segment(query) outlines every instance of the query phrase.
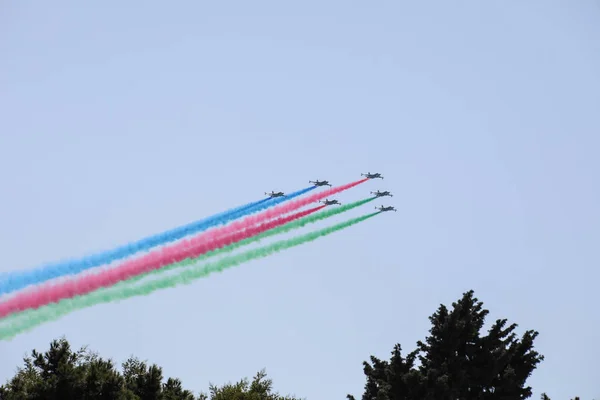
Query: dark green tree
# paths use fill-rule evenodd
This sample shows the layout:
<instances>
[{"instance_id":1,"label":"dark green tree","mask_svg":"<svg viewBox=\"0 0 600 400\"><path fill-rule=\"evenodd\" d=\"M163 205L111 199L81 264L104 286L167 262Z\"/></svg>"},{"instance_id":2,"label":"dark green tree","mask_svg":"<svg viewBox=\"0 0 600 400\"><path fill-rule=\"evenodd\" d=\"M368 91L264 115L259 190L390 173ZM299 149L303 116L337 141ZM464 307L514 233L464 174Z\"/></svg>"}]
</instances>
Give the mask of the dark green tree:
<instances>
[{"instance_id":1,"label":"dark green tree","mask_svg":"<svg viewBox=\"0 0 600 400\"><path fill-rule=\"evenodd\" d=\"M162 368L154 364L148 367L146 363L132 356L123 365L123 375L127 390L141 400L162 400L163 387L162 384L163 377Z\"/></svg>"},{"instance_id":2,"label":"dark green tree","mask_svg":"<svg viewBox=\"0 0 600 400\"><path fill-rule=\"evenodd\" d=\"M182 384L180 380L176 378L169 378L163 386L163 400L195 400L193 393L188 390L183 390Z\"/></svg>"},{"instance_id":3,"label":"dark green tree","mask_svg":"<svg viewBox=\"0 0 600 400\"><path fill-rule=\"evenodd\" d=\"M527 331L518 339L515 332L516 324L507 325L507 319L496 320L486 335L480 334L489 311L474 296L474 291L469 291L458 301L452 304L452 311L442 304L430 318L432 326L425 342L419 341L416 349L403 358L399 343L394 347L390 361L383 361L371 355L371 363L363 362L366 382L362 400L402 400L417 399L434 400L475 399L527 399L533 394L531 388L525 382L544 357L532 348L538 333L534 331ZM348 395L348 399L354 400L354 396Z\"/></svg>"},{"instance_id":4,"label":"dark green tree","mask_svg":"<svg viewBox=\"0 0 600 400\"><path fill-rule=\"evenodd\" d=\"M229 383L219 387L211 384L210 387L211 400L301 400L294 397L287 396L283 396L277 393L273 392L273 385L271 379L266 379L266 372L263 370L256 374L251 383L246 378L234 384Z\"/></svg>"},{"instance_id":5,"label":"dark green tree","mask_svg":"<svg viewBox=\"0 0 600 400\"><path fill-rule=\"evenodd\" d=\"M42 354L33 349L30 356L24 358L24 366L18 369L14 377L0 388L0 400L209 400L207 394L201 394L196 397L191 391L184 389L181 380L169 377L163 384L163 369L154 364L150 365L132 356L122 364L122 372L119 372L111 360L106 360L84 347L76 352L72 350L65 338L51 342L49 350ZM235 384L228 384L221 386L210 385L210 400L298 400L293 397L285 397L273 392L272 381L266 378L266 372L260 371L250 383L246 378Z\"/></svg>"}]
</instances>

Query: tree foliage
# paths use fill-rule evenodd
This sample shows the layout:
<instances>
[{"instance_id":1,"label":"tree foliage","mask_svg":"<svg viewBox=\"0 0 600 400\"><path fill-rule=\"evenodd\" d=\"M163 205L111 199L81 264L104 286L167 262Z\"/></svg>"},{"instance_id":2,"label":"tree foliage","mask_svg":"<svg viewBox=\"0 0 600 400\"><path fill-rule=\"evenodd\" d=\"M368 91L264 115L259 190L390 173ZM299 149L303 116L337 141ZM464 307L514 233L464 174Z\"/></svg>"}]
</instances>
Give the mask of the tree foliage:
<instances>
[{"instance_id":1,"label":"tree foliage","mask_svg":"<svg viewBox=\"0 0 600 400\"><path fill-rule=\"evenodd\" d=\"M257 373L252 381L250 383L246 378L234 384L229 383L220 387L211 384L210 388L211 400L300 400L290 396L282 396L273 392L271 379L266 379L266 374L264 370Z\"/></svg>"},{"instance_id":2,"label":"tree foliage","mask_svg":"<svg viewBox=\"0 0 600 400\"><path fill-rule=\"evenodd\" d=\"M273 392L272 381L267 379L265 371L260 371L250 383L246 378L235 384L226 384L222 386L210 385L210 397L202 392L196 397L191 391L184 389L181 381L173 377L164 381L162 368L154 364L150 365L134 357L129 358L121 366L122 371L118 370L113 362L102 358L85 347L75 352L65 338L51 342L49 351L42 353L33 350L30 356L24 358L24 366L18 369L14 377L0 388L0 400L222 400L300 400L292 397L285 397Z\"/></svg>"},{"instance_id":3,"label":"tree foliage","mask_svg":"<svg viewBox=\"0 0 600 400\"><path fill-rule=\"evenodd\" d=\"M400 343L394 346L389 360L381 360L374 356L362 364L366 379L362 400L490 400L495 399L518 400L530 398L533 390L525 383L544 357L533 349L538 332L531 330L527 331L519 338L515 332L517 325L504 319L497 319L484 334L482 330L489 312L475 296L473 291L468 291L449 309L442 304L430 318L431 328L425 340L417 342L416 349L403 356ZM251 381L245 378L235 383L228 383L221 386L210 384L208 393L195 395L176 378L164 378L162 368L130 356L118 369L111 359L105 359L84 347L75 352L65 338L51 342L49 350L42 354L35 350L23 360L24 364L6 384L0 387L0 400L300 400L295 397L281 395L273 391L273 381L267 378L264 370L258 372ZM541 394L541 400L551 400L546 394ZM353 396L347 395L348 400L355 400Z\"/></svg>"},{"instance_id":4,"label":"tree foliage","mask_svg":"<svg viewBox=\"0 0 600 400\"><path fill-rule=\"evenodd\" d=\"M526 331L520 339L515 334L516 324L508 324L506 319L496 320L485 336L481 332L488 312L474 295L474 291L469 291L459 300L452 304L452 311L442 304L430 318L431 324L430 334L424 342L418 340L416 349L403 357L400 344L395 344L389 362L371 355L371 363L363 362L366 382L362 400L403 400L422 399L426 400L485 399L526 399L532 395L532 388L525 382L544 357L533 349L537 331ZM347 399L354 400L354 396L348 395Z\"/></svg>"}]
</instances>

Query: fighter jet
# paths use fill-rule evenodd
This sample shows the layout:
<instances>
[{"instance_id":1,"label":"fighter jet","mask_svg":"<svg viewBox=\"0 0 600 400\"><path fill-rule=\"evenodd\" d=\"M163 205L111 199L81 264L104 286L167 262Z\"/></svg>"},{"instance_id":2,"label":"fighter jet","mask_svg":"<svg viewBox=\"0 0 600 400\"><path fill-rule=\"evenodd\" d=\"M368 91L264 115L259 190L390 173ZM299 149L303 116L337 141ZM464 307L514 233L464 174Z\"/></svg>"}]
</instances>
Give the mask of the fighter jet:
<instances>
[{"instance_id":1,"label":"fighter jet","mask_svg":"<svg viewBox=\"0 0 600 400\"><path fill-rule=\"evenodd\" d=\"M283 192L275 192L273 191L270 193L265 192L265 195L267 195L272 198L278 197L282 197L285 196Z\"/></svg>"},{"instance_id":2,"label":"fighter jet","mask_svg":"<svg viewBox=\"0 0 600 400\"><path fill-rule=\"evenodd\" d=\"M317 181L309 181L309 183L311 183L315 185L316 186L333 186L326 180L322 180L324 181L315 180Z\"/></svg>"},{"instance_id":3,"label":"fighter jet","mask_svg":"<svg viewBox=\"0 0 600 400\"><path fill-rule=\"evenodd\" d=\"M333 204L341 205L338 200L331 200L325 199L325 201L320 200L319 202L324 203L326 205L335 205Z\"/></svg>"},{"instance_id":4,"label":"fighter jet","mask_svg":"<svg viewBox=\"0 0 600 400\"><path fill-rule=\"evenodd\" d=\"M382 192L378 190L379 191L373 192L369 192L377 197L381 197L386 196L394 197L393 196L389 191L386 191Z\"/></svg>"},{"instance_id":5,"label":"fighter jet","mask_svg":"<svg viewBox=\"0 0 600 400\"><path fill-rule=\"evenodd\" d=\"M361 173L361 176L364 176L368 178L368 179L372 179L379 178L384 179L383 176L382 177L380 173L374 173L372 174L369 172L365 174Z\"/></svg>"},{"instance_id":6,"label":"fighter jet","mask_svg":"<svg viewBox=\"0 0 600 400\"><path fill-rule=\"evenodd\" d=\"M375 209L379 209L381 212L394 211L396 212L397 211L393 206L383 207L385 206L381 206L379 207L375 207Z\"/></svg>"}]
</instances>

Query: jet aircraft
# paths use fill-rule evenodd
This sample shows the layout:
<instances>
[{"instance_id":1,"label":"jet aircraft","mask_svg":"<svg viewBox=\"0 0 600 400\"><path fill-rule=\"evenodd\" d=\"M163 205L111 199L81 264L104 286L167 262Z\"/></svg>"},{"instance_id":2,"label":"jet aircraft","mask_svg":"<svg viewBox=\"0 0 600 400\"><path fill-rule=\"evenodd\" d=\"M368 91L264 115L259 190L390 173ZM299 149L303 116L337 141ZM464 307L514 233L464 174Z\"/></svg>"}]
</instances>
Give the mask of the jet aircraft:
<instances>
[{"instance_id":1,"label":"jet aircraft","mask_svg":"<svg viewBox=\"0 0 600 400\"><path fill-rule=\"evenodd\" d=\"M333 204L341 205L341 203L337 200L331 200L325 199L325 201L320 200L319 202L324 203L326 205L335 205Z\"/></svg>"},{"instance_id":2,"label":"jet aircraft","mask_svg":"<svg viewBox=\"0 0 600 400\"><path fill-rule=\"evenodd\" d=\"M380 207L375 207L375 209L379 209L381 212L394 211L396 212L397 210L392 206L390 206L386 207L382 206Z\"/></svg>"},{"instance_id":3,"label":"jet aircraft","mask_svg":"<svg viewBox=\"0 0 600 400\"><path fill-rule=\"evenodd\" d=\"M316 186L333 186L326 180L322 180L324 181L315 180L317 181L309 181L309 183L311 183L315 185Z\"/></svg>"},{"instance_id":4,"label":"jet aircraft","mask_svg":"<svg viewBox=\"0 0 600 400\"><path fill-rule=\"evenodd\" d=\"M365 174L361 173L361 176L364 176L368 178L368 179L372 179L379 178L384 179L383 176L382 177L380 173L374 173L372 174L369 172Z\"/></svg>"},{"instance_id":5,"label":"jet aircraft","mask_svg":"<svg viewBox=\"0 0 600 400\"><path fill-rule=\"evenodd\" d=\"M283 192L275 192L273 191L270 193L265 192L265 195L267 195L272 198L278 197L282 197L285 196Z\"/></svg>"},{"instance_id":6,"label":"jet aircraft","mask_svg":"<svg viewBox=\"0 0 600 400\"><path fill-rule=\"evenodd\" d=\"M381 197L386 196L394 197L393 196L389 191L384 191L382 192L378 190L379 191L373 192L369 192L377 197Z\"/></svg>"}]
</instances>

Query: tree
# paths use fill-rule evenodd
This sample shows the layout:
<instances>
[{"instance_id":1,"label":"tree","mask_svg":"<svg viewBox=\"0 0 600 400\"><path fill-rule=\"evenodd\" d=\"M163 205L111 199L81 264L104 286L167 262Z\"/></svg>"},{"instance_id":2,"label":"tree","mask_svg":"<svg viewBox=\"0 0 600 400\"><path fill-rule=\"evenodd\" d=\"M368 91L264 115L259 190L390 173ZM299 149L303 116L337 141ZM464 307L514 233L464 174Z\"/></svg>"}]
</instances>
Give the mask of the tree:
<instances>
[{"instance_id":1,"label":"tree","mask_svg":"<svg viewBox=\"0 0 600 400\"><path fill-rule=\"evenodd\" d=\"M362 400L401 400L424 399L428 400L481 399L526 399L532 395L531 387L525 385L528 378L544 357L532 348L538 332L527 330L519 340L515 335L516 324L507 325L507 319L497 319L485 336L480 333L489 312L474 296L474 291L469 291L458 301L452 304L452 311L442 304L430 318L432 326L425 342L419 341L415 350L402 357L400 343L394 346L390 361L383 361L371 355L371 363L363 362L366 382ZM347 399L354 400L353 395L348 395Z\"/></svg>"},{"instance_id":2,"label":"tree","mask_svg":"<svg viewBox=\"0 0 600 400\"><path fill-rule=\"evenodd\" d=\"M211 400L295 400L299 400L294 397L286 396L282 396L277 393L273 393L272 384L272 379L266 379L266 374L264 369L256 374L251 383L246 378L234 384L229 383L221 387L210 385Z\"/></svg>"},{"instance_id":3,"label":"tree","mask_svg":"<svg viewBox=\"0 0 600 400\"><path fill-rule=\"evenodd\" d=\"M75 352L65 338L51 342L50 349L43 354L33 350L30 356L24 358L24 366L18 369L14 377L0 388L0 400L209 400L208 395L200 393L197 397L190 391L183 389L182 381L175 378L169 378L163 383L163 369L154 364L150 365L132 356L122 364L122 373L117 370L113 362L102 358L85 347ZM246 378L234 385L228 384L221 387L210 385L211 400L300 400L292 397L285 397L273 392L271 379L266 379L265 371L260 371L250 383Z\"/></svg>"}]
</instances>

